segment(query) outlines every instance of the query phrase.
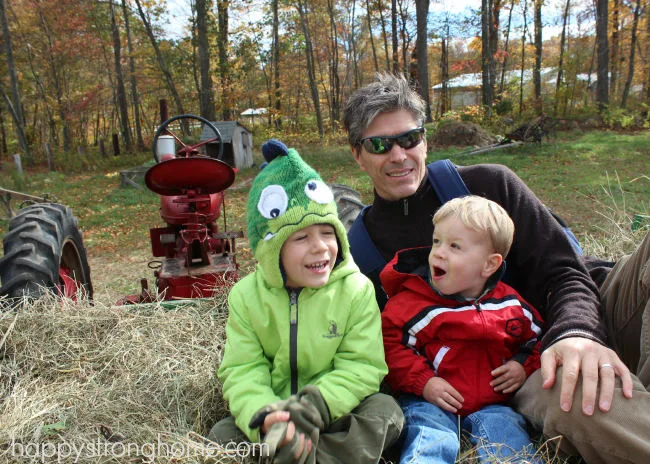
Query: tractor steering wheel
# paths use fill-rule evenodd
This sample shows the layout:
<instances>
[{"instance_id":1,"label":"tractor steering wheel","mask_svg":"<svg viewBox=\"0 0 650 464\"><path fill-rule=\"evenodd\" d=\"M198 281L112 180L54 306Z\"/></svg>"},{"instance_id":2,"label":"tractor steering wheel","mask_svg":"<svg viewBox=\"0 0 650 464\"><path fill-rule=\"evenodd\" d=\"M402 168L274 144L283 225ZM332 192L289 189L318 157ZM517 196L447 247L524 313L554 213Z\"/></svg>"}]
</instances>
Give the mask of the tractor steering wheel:
<instances>
[{"instance_id":1,"label":"tractor steering wheel","mask_svg":"<svg viewBox=\"0 0 650 464\"><path fill-rule=\"evenodd\" d=\"M213 123L200 116L189 114L183 114L168 119L159 126L154 136L152 149L154 158L157 164L160 162L160 155L157 151L157 146L158 140L161 135L169 135L173 137L175 141L183 147L173 154L180 157L202 156L197 149L202 146L207 144L218 143L218 152L216 156L216 160L221 160L223 155L224 144L220 133ZM197 120L206 125L211 130L213 136L196 144L184 144L183 139L167 128L173 121L181 120L181 128L183 128L189 119Z\"/></svg>"}]
</instances>

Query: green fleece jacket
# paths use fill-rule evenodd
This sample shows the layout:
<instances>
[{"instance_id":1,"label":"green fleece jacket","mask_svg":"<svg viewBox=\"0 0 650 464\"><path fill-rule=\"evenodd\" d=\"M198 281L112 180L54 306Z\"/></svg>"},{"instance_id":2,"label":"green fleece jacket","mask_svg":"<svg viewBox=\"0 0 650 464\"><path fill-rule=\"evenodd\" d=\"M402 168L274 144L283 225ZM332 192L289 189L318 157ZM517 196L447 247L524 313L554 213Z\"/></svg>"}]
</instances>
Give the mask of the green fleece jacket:
<instances>
[{"instance_id":1,"label":"green fleece jacket","mask_svg":"<svg viewBox=\"0 0 650 464\"><path fill-rule=\"evenodd\" d=\"M248 201L249 238L258 262L256 270L235 284L228 297L229 315L226 327L227 339L223 359L218 371L224 396L239 428L253 441L259 441L259 431L248 426L253 415L262 407L290 396L308 384L316 385L327 404L332 422L350 412L367 396L376 392L387 371L381 333L381 322L372 284L359 270L352 260L345 230L336 214L336 206L328 188L311 168L302 161L295 150L289 150L262 170L253 183ZM290 289L285 287L280 255L282 244L291 233L317 223L331 224L335 229L339 245L338 259L327 284L319 288ZM265 206L281 197L280 216L275 213L266 221L253 218L257 211L264 215ZM277 187L282 186L283 193L278 196Z\"/></svg>"}]
</instances>

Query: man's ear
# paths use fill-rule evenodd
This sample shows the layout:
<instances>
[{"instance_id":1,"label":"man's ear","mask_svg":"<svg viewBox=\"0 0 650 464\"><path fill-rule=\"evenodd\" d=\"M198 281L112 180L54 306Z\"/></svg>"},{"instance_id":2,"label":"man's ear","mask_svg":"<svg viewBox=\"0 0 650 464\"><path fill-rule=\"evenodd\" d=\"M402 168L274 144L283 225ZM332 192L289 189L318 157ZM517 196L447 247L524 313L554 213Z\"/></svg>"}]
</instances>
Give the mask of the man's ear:
<instances>
[{"instance_id":1,"label":"man's ear","mask_svg":"<svg viewBox=\"0 0 650 464\"><path fill-rule=\"evenodd\" d=\"M365 170L363 165L361 161L360 155L361 147L357 145L353 146L350 146L351 150L352 153L355 160L359 165L362 170Z\"/></svg>"},{"instance_id":2,"label":"man's ear","mask_svg":"<svg viewBox=\"0 0 650 464\"><path fill-rule=\"evenodd\" d=\"M498 270L501 265L503 261L503 256L498 253L494 253L489 255L485 263L484 268L482 273L483 277L487 278L493 274Z\"/></svg>"}]
</instances>

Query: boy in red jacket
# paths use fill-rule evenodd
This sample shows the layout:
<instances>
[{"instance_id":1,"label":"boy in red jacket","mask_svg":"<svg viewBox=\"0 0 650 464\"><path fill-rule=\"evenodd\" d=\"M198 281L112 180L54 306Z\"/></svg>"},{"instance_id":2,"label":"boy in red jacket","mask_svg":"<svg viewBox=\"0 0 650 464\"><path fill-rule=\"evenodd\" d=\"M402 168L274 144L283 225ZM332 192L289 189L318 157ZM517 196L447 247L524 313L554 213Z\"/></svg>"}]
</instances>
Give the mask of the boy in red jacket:
<instances>
[{"instance_id":1,"label":"boy in red jacket","mask_svg":"<svg viewBox=\"0 0 650 464\"><path fill-rule=\"evenodd\" d=\"M529 462L534 452L523 417L504 404L540 364L538 338L541 333L541 318L537 311L512 288L499 280L506 269L503 257L507 255L513 240L514 224L504 209L495 202L475 195L450 200L438 210L433 219L434 228L432 248L416 248L399 251L381 273L381 280L389 299L382 314L382 323L386 358L389 369L387 380L395 392L400 393L399 401L406 419L401 462L454 463L459 450L459 427L468 432L482 462L507 459L511 462L518 458Z\"/></svg>"}]
</instances>

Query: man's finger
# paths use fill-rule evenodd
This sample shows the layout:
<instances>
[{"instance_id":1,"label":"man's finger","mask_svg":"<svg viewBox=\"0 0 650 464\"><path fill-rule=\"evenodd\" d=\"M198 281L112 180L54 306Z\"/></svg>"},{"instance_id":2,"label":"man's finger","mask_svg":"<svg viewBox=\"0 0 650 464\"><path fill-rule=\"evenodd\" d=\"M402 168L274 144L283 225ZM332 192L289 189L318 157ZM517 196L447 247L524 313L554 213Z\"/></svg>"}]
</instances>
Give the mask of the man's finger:
<instances>
[{"instance_id":1,"label":"man's finger","mask_svg":"<svg viewBox=\"0 0 650 464\"><path fill-rule=\"evenodd\" d=\"M556 371L558 367L557 361L555 357L555 350L551 347L543 352L541 356L541 373L543 381L542 386L546 389L550 388L554 385L556 378Z\"/></svg>"},{"instance_id":2,"label":"man's finger","mask_svg":"<svg viewBox=\"0 0 650 464\"><path fill-rule=\"evenodd\" d=\"M561 409L566 412L570 411L572 406L576 386L580 373L580 363L578 358L573 357L567 360L564 360L563 364L563 372L561 381L560 402Z\"/></svg>"},{"instance_id":3,"label":"man's finger","mask_svg":"<svg viewBox=\"0 0 650 464\"><path fill-rule=\"evenodd\" d=\"M585 415L590 416L593 414L595 406L599 379L599 361L597 356L587 354L582 360L580 368L582 372L582 410ZM612 389L609 393L611 400Z\"/></svg>"},{"instance_id":4,"label":"man's finger","mask_svg":"<svg viewBox=\"0 0 650 464\"><path fill-rule=\"evenodd\" d=\"M604 412L608 412L611 406L615 387L615 383L616 373L614 365L610 363L601 363L599 367L600 390L599 399L599 409Z\"/></svg>"},{"instance_id":5,"label":"man's finger","mask_svg":"<svg viewBox=\"0 0 650 464\"><path fill-rule=\"evenodd\" d=\"M624 363L618 357L615 364L616 368L616 374L620 376L622 384L623 393L626 398L632 398L633 387L633 383L630 371Z\"/></svg>"}]
</instances>

